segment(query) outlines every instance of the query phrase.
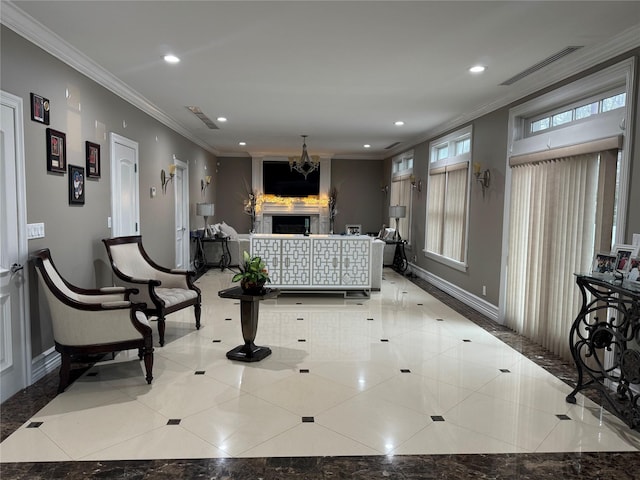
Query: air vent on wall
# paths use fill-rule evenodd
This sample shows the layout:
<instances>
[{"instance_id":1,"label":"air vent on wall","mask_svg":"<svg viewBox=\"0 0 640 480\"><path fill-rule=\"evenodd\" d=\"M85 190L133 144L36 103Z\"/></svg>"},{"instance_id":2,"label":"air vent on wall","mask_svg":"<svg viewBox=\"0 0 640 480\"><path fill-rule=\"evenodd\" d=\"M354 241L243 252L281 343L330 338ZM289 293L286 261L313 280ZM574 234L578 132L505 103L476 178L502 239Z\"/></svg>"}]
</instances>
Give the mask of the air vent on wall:
<instances>
[{"instance_id":1,"label":"air vent on wall","mask_svg":"<svg viewBox=\"0 0 640 480\"><path fill-rule=\"evenodd\" d=\"M562 50L534 65L521 72L500 84L502 86L512 85L512 84L533 73L562 58L584 47L581 46L569 46Z\"/></svg>"},{"instance_id":2,"label":"air vent on wall","mask_svg":"<svg viewBox=\"0 0 640 480\"><path fill-rule=\"evenodd\" d=\"M197 117L210 129L220 129L210 118L205 115L199 107L195 106L185 106L190 111Z\"/></svg>"},{"instance_id":3,"label":"air vent on wall","mask_svg":"<svg viewBox=\"0 0 640 480\"><path fill-rule=\"evenodd\" d=\"M387 149L391 149L399 145L402 142L396 142L391 144L384 148Z\"/></svg>"}]
</instances>

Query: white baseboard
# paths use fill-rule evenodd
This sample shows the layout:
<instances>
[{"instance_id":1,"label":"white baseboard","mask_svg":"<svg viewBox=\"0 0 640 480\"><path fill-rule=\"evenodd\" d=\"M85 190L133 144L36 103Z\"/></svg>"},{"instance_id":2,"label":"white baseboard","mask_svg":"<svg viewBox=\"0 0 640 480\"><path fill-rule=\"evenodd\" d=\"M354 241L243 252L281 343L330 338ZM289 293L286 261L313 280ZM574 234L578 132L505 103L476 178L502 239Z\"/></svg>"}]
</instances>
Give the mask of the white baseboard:
<instances>
[{"instance_id":1,"label":"white baseboard","mask_svg":"<svg viewBox=\"0 0 640 480\"><path fill-rule=\"evenodd\" d=\"M55 351L55 347L52 347L36 357L32 359L32 368L31 383L33 384L44 377L51 372L59 368L61 363L61 358L59 353Z\"/></svg>"},{"instance_id":2,"label":"white baseboard","mask_svg":"<svg viewBox=\"0 0 640 480\"><path fill-rule=\"evenodd\" d=\"M498 322L499 308L492 304L431 273L414 264L410 263L410 268L413 273L424 280L472 308L492 320Z\"/></svg>"}]
</instances>

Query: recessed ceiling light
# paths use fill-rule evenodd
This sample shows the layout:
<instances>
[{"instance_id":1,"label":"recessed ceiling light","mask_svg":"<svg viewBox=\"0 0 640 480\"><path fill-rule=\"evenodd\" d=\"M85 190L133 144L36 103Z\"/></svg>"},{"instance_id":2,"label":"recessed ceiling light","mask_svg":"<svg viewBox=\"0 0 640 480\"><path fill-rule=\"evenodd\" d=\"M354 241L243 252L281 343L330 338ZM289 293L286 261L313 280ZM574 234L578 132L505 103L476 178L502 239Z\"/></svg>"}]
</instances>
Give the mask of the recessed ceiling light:
<instances>
[{"instance_id":1,"label":"recessed ceiling light","mask_svg":"<svg viewBox=\"0 0 640 480\"><path fill-rule=\"evenodd\" d=\"M237 145L242 146L246 146L246 142L242 141Z\"/></svg>"},{"instance_id":2,"label":"recessed ceiling light","mask_svg":"<svg viewBox=\"0 0 640 480\"><path fill-rule=\"evenodd\" d=\"M164 60L168 63L173 64L179 63L180 62L180 58L172 54L168 54L164 56Z\"/></svg>"},{"instance_id":3,"label":"recessed ceiling light","mask_svg":"<svg viewBox=\"0 0 640 480\"><path fill-rule=\"evenodd\" d=\"M395 121L394 124L396 126L402 126L406 123L403 121L402 121L398 120L400 121Z\"/></svg>"},{"instance_id":4,"label":"recessed ceiling light","mask_svg":"<svg viewBox=\"0 0 640 480\"><path fill-rule=\"evenodd\" d=\"M220 116L222 117L217 117L217 120L220 122L226 122L227 120L227 118L225 117Z\"/></svg>"},{"instance_id":5,"label":"recessed ceiling light","mask_svg":"<svg viewBox=\"0 0 640 480\"><path fill-rule=\"evenodd\" d=\"M485 71L486 69L486 67L481 65L475 65L477 66L473 66L468 70L472 73L481 73Z\"/></svg>"},{"instance_id":6,"label":"recessed ceiling light","mask_svg":"<svg viewBox=\"0 0 640 480\"><path fill-rule=\"evenodd\" d=\"M363 147L365 148L369 148L372 146L369 144L364 144Z\"/></svg>"}]
</instances>

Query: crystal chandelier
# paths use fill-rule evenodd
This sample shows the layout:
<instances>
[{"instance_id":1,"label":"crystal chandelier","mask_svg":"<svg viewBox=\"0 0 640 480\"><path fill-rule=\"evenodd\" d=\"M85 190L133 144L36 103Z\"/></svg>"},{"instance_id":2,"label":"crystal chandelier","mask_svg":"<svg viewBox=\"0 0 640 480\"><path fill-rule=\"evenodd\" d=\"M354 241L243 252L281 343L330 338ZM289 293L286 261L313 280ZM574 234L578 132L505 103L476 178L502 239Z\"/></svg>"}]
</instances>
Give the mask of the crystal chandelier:
<instances>
[{"instance_id":1,"label":"crystal chandelier","mask_svg":"<svg viewBox=\"0 0 640 480\"><path fill-rule=\"evenodd\" d=\"M320 164L319 159L317 156L310 157L307 151L306 140L307 135L300 135L303 139L303 148L302 153L299 159L296 159L296 157L289 157L289 163L291 171L295 170L303 175L306 180L308 174L314 171L319 169Z\"/></svg>"}]
</instances>

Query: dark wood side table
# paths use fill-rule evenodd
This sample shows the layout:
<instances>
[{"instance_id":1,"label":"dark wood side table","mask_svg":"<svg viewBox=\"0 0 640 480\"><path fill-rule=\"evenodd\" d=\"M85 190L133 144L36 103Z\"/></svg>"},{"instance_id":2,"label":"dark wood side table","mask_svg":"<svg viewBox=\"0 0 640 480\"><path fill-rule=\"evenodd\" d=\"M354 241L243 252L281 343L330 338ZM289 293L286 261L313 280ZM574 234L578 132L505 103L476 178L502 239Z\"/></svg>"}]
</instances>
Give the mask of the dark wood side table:
<instances>
[{"instance_id":1,"label":"dark wood side table","mask_svg":"<svg viewBox=\"0 0 640 480\"><path fill-rule=\"evenodd\" d=\"M245 343L229 351L226 355L228 359L246 362L255 362L263 359L272 353L270 348L265 346L258 346L254 344L258 325L259 302L262 300L276 297L280 294L280 290L265 288L262 294L255 295L245 293L240 286L224 289L218 292L219 297L240 300L242 334Z\"/></svg>"}]
</instances>

